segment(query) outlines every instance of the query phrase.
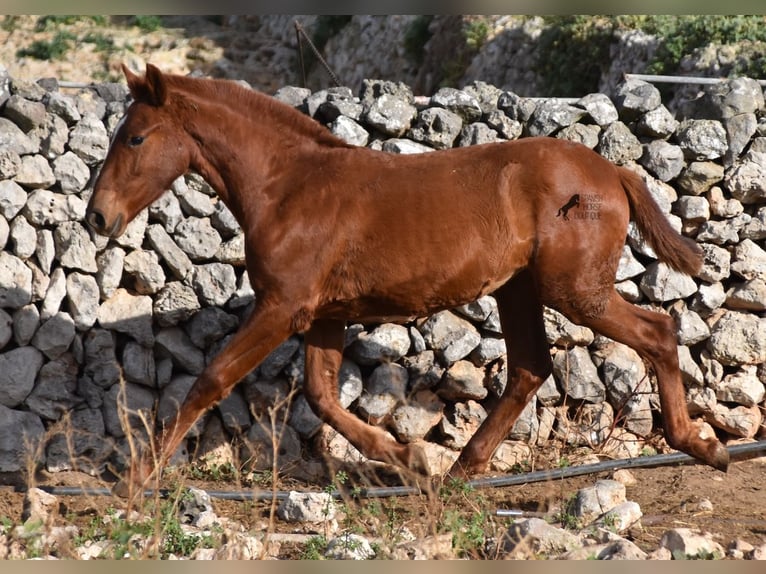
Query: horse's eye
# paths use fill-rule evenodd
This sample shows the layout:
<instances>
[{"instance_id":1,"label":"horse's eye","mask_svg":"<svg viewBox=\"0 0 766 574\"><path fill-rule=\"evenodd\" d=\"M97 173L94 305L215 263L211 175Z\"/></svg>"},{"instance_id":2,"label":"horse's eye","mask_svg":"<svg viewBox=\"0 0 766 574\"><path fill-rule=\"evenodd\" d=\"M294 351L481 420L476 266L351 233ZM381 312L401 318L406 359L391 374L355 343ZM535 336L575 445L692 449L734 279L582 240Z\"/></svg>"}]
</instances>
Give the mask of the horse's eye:
<instances>
[{"instance_id":1,"label":"horse's eye","mask_svg":"<svg viewBox=\"0 0 766 574\"><path fill-rule=\"evenodd\" d=\"M140 136L134 136L129 139L129 145L132 147L138 146L142 144L144 140L144 137Z\"/></svg>"}]
</instances>

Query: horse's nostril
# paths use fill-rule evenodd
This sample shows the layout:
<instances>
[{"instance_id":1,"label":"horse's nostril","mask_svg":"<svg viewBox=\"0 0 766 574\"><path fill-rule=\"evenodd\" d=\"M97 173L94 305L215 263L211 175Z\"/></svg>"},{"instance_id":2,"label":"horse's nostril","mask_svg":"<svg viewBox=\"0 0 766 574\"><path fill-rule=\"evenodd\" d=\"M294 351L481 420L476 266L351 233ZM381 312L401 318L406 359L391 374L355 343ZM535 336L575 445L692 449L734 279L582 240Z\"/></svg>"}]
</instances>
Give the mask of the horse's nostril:
<instances>
[{"instance_id":1,"label":"horse's nostril","mask_svg":"<svg viewBox=\"0 0 766 574\"><path fill-rule=\"evenodd\" d=\"M106 225L106 221L105 218L101 212L97 210L92 210L87 216L87 221L91 227L95 230L100 232L104 230Z\"/></svg>"}]
</instances>

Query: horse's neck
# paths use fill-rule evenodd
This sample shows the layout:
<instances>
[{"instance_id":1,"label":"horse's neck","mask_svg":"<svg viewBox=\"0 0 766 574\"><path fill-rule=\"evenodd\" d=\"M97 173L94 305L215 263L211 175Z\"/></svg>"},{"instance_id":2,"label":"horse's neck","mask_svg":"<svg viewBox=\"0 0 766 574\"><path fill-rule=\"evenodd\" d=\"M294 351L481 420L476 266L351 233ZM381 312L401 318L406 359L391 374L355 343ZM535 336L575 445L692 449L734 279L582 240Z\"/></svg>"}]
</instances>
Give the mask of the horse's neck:
<instances>
[{"instance_id":1,"label":"horse's neck","mask_svg":"<svg viewBox=\"0 0 766 574\"><path fill-rule=\"evenodd\" d=\"M250 101L233 105L218 98L195 98L193 116L183 123L187 131L198 144L192 158L192 169L200 174L215 190L241 223L244 216L243 193L248 195L247 204L260 203L254 196L264 192L265 182L273 178L275 166L283 166L297 149L308 150L322 145L323 131L306 122L310 118L304 118L296 111L297 116L272 104L266 95L257 95Z\"/></svg>"}]
</instances>

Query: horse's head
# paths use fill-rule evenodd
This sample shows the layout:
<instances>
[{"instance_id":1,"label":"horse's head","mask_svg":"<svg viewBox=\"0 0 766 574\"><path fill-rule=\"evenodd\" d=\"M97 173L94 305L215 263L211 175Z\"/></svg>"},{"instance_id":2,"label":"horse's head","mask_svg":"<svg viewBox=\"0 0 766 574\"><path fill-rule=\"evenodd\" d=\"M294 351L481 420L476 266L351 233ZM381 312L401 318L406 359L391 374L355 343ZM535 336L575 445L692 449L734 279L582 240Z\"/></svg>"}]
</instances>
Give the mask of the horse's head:
<instances>
[{"instance_id":1,"label":"horse's head","mask_svg":"<svg viewBox=\"0 0 766 574\"><path fill-rule=\"evenodd\" d=\"M173 181L189 169L191 143L190 138L183 128L183 119L174 111L170 103L168 80L157 67L147 64L145 76L138 76L122 66L133 101L115 130L108 153L96 182L86 213L86 220L93 229L101 234L113 237L120 235L131 220L169 188Z\"/></svg>"}]
</instances>

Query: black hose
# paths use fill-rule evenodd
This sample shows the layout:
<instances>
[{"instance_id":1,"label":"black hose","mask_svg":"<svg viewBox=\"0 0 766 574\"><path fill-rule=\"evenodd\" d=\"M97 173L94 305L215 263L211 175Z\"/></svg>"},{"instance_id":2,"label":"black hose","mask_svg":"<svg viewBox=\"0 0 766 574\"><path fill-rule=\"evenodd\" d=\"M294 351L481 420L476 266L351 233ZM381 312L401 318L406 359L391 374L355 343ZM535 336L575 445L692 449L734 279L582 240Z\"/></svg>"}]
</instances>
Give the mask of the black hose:
<instances>
[{"instance_id":1,"label":"black hose","mask_svg":"<svg viewBox=\"0 0 766 574\"><path fill-rule=\"evenodd\" d=\"M684 453L674 453L604 461L596 463L527 473L474 479L466 482L467 486L478 489L518 485L559 479L627 468L650 468L680 464L695 464L699 461ZM396 486L392 487L376 487L357 489L350 493L336 490L329 493L336 499L348 496L355 498L379 498L416 495L421 494L421 489L413 486ZM233 491L215 490L205 490L211 498L239 501L266 501L287 499L290 491L246 490ZM111 489L105 488L71 487L59 486L39 486L40 489L53 495L70 496L91 496L112 495ZM727 448L732 460L742 460L754 457L760 453L766 453L766 439L756 442L733 445ZM146 490L144 495L148 497L158 494L162 497L167 497L173 491L162 489L156 492L152 490Z\"/></svg>"}]
</instances>

